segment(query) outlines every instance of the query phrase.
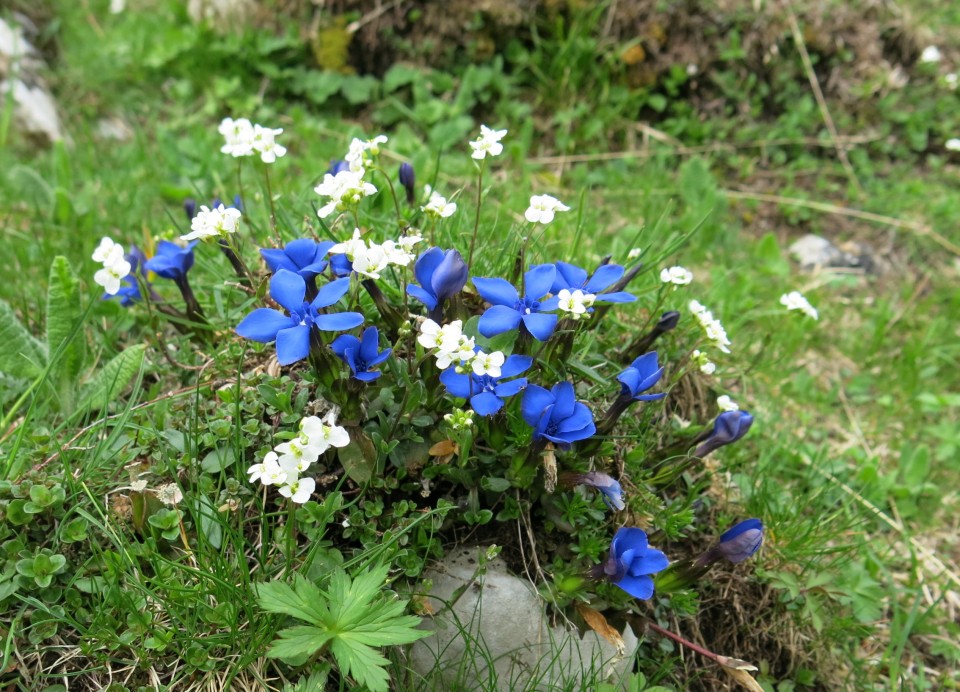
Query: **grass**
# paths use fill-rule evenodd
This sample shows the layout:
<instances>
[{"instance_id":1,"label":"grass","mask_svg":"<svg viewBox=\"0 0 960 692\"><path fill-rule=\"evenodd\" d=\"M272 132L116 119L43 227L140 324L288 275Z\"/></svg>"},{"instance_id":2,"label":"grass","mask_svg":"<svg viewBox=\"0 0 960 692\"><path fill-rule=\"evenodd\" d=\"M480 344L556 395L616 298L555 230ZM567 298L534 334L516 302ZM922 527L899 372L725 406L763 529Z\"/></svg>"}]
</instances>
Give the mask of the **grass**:
<instances>
[{"instance_id":1,"label":"grass","mask_svg":"<svg viewBox=\"0 0 960 692\"><path fill-rule=\"evenodd\" d=\"M769 84L749 81L750 66L732 34L712 78L723 104L748 103L747 115L727 106L707 121L698 117L687 76L674 72L649 90L626 89L614 56L623 45L592 33L601 11L543 25L521 54L424 80L398 70L378 84L337 77L335 95L320 103L321 74L295 69L304 51L294 34L219 38L188 23L174 4L159 3L152 24L132 10L117 17L60 6L56 82L72 142L39 154L12 139L0 155L5 206L0 212L11 277L0 291L33 335L46 333L48 269L54 255L67 256L85 284L84 323L66 341L80 353L79 379L88 381L112 358L146 337L154 355L106 421L92 412L64 412L52 397L19 398L18 386L0 387L5 424L1 443L7 470L43 466L15 491L30 496L29 482L62 487L36 525L5 523L3 587L17 562L55 544L70 568L53 588L5 596L4 639L4 682L38 690L71 676L89 688L164 684L169 689L257 689L284 683L262 655L284 622L264 615L250 596L251 584L286 573L287 545L275 508L221 463L264 453L276 428L295 424L306 401L306 386L292 378L265 376L246 387L249 353L225 333L201 349L154 321L95 299L87 257L101 234L142 240L185 224L178 208L182 198L244 195L256 235L270 227L260 177L219 158L215 123L228 111L280 122L290 149L272 179L291 238L313 221L311 188L328 160L341 155L351 135L389 126L391 151L409 156L421 177L471 211L474 189L463 143L474 131L474 114L511 129L505 164L489 177L485 225L504 232L509 253L478 255L481 276L504 268L520 240L514 223L531 190L552 192L576 209L530 244L532 262L574 256L587 264L611 252L619 262L636 246L652 270L678 262L694 271L695 284L667 297L678 310L695 296L722 318L734 343L734 356L719 362L721 375L676 398L671 423L704 418L716 395L729 392L758 419L747 444L727 449L711 472L687 477L690 493L665 509L648 506L650 525L661 528L698 512L727 526L736 516L762 516L769 533L754 576L745 566L721 570L694 595L656 601L658 616L692 640L756 664L765 688L949 688L957 683L956 607L960 562L955 533L959 398L957 362L956 162L941 145L957 121L936 66L912 65L909 85L879 94L876 109L828 93L827 104L841 134L864 133L848 152L861 193L836 159L798 53L786 51L770 70ZM300 530L309 543L300 572L317 579L339 564L355 567L383 559L413 577L438 552L443 510L423 518L393 501L354 493L341 476ZM727 677L661 639L645 638L636 679L682 687L716 689ZM790 258L788 245L806 231L865 244L881 271L801 271ZM176 480L204 490L185 510L190 542L128 489L138 471L150 469L150 481ZM250 305L222 285L228 264L213 253L199 256L196 287L219 330L237 323ZM821 312L817 324L780 310L778 296L799 287ZM97 136L98 119L116 115L130 124L131 140L116 143ZM642 146L624 133L636 112L656 117ZM468 245L473 220L461 212L449 231L460 247ZM684 550L680 532L701 536L687 521L657 546ZM596 554L595 535L584 530L576 549ZM813 60L838 60L841 73L855 65L813 48ZM596 109L585 108L581 93L603 93ZM374 102L360 111L350 105L366 89ZM945 30L956 34L956 18L944 9ZM256 97L265 74L273 85L264 99ZM251 503L253 514L218 509ZM555 593L566 566L553 564ZM681 336L663 349L679 357ZM875 75L852 85L868 93ZM355 526L350 537L339 530L344 518ZM598 52L608 69L594 70Z\"/></svg>"}]
</instances>

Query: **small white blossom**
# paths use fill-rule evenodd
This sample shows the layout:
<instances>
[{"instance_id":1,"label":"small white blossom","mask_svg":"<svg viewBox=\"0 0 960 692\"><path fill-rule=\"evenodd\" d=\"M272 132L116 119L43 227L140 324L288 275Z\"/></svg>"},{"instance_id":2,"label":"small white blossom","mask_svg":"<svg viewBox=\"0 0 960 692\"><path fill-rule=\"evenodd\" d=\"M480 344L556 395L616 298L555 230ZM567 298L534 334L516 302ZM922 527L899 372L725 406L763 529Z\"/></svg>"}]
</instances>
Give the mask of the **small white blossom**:
<instances>
[{"instance_id":1,"label":"small white blossom","mask_svg":"<svg viewBox=\"0 0 960 692\"><path fill-rule=\"evenodd\" d=\"M284 131L280 129L265 128L258 124L253 127L252 145L253 150L260 154L261 160L265 163L272 163L286 154L287 149L275 141L275 137Z\"/></svg>"},{"instance_id":2,"label":"small white blossom","mask_svg":"<svg viewBox=\"0 0 960 692\"><path fill-rule=\"evenodd\" d=\"M225 139L225 143L221 148L221 152L236 157L244 157L254 154L254 134L255 128L247 118L233 119L228 117L223 119L218 129Z\"/></svg>"},{"instance_id":3,"label":"small white blossom","mask_svg":"<svg viewBox=\"0 0 960 692\"><path fill-rule=\"evenodd\" d=\"M157 488L154 493L161 503L171 506L174 506L183 500L183 494L179 487L174 483L170 483Z\"/></svg>"},{"instance_id":4,"label":"small white blossom","mask_svg":"<svg viewBox=\"0 0 960 692\"><path fill-rule=\"evenodd\" d=\"M387 240L382 243L381 247L389 263L396 266L407 267L415 259L415 255L398 242L400 241Z\"/></svg>"},{"instance_id":5,"label":"small white blossom","mask_svg":"<svg viewBox=\"0 0 960 692\"><path fill-rule=\"evenodd\" d=\"M265 485L278 485L286 482L287 474L280 466L278 462L278 455L272 451L265 455L263 461L250 467L247 472L250 476L250 483L254 482L258 480Z\"/></svg>"},{"instance_id":6,"label":"small white blossom","mask_svg":"<svg viewBox=\"0 0 960 692\"><path fill-rule=\"evenodd\" d=\"M301 431L308 437L311 446L318 448L323 452L332 447L339 448L347 446L350 442L349 434L346 429L336 424L336 415L335 411L330 411L322 421L316 416L305 417L301 422Z\"/></svg>"},{"instance_id":7,"label":"small white blossom","mask_svg":"<svg viewBox=\"0 0 960 692\"><path fill-rule=\"evenodd\" d=\"M594 294L586 293L579 289L577 289L572 292L567 289L562 289L557 293L558 303L558 309L569 314L574 319L579 319L589 316L589 309L595 301L596 297Z\"/></svg>"},{"instance_id":8,"label":"small white blossom","mask_svg":"<svg viewBox=\"0 0 960 692\"><path fill-rule=\"evenodd\" d=\"M693 280L693 273L681 266L676 266L663 269L660 274L661 281L664 283L670 283L679 286L690 284Z\"/></svg>"},{"instance_id":9,"label":"small white blossom","mask_svg":"<svg viewBox=\"0 0 960 692\"><path fill-rule=\"evenodd\" d=\"M449 344L452 339L450 337L442 338L441 350L436 355L436 364L439 369L444 370L455 362L466 363L472 361L476 354L474 349L475 345L475 338L460 334L455 345L451 346L446 346L443 344Z\"/></svg>"},{"instance_id":10,"label":"small white blossom","mask_svg":"<svg viewBox=\"0 0 960 692\"><path fill-rule=\"evenodd\" d=\"M787 308L787 310L799 310L814 320L818 320L818 312L800 292L793 291L789 293L782 295L780 299L780 304Z\"/></svg>"},{"instance_id":11,"label":"small white blossom","mask_svg":"<svg viewBox=\"0 0 960 692\"><path fill-rule=\"evenodd\" d=\"M731 343L721 322L714 318L711 312L704 306L696 300L692 300L687 304L691 312L698 321L705 332L707 337L724 353L730 353L729 347Z\"/></svg>"},{"instance_id":12,"label":"small white blossom","mask_svg":"<svg viewBox=\"0 0 960 692\"><path fill-rule=\"evenodd\" d=\"M629 259L634 259L638 257L642 254L643 250L640 248L633 248L628 252L627 257Z\"/></svg>"},{"instance_id":13,"label":"small white blossom","mask_svg":"<svg viewBox=\"0 0 960 692\"><path fill-rule=\"evenodd\" d=\"M499 378L501 375L501 369L505 361L505 356L502 352L496 351L488 354L481 351L477 351L471 362L471 366L474 373L478 376L482 376L487 375L494 378Z\"/></svg>"},{"instance_id":14,"label":"small white blossom","mask_svg":"<svg viewBox=\"0 0 960 692\"><path fill-rule=\"evenodd\" d=\"M421 207L421 210L429 216L436 219L450 217L456 212L457 204L452 202L448 202L446 198L435 192L430 192L429 200L427 204Z\"/></svg>"},{"instance_id":15,"label":"small white blossom","mask_svg":"<svg viewBox=\"0 0 960 692\"><path fill-rule=\"evenodd\" d=\"M317 486L314 478L307 478L301 478L281 486L279 489L280 494L288 498L294 503L301 504L307 502Z\"/></svg>"},{"instance_id":16,"label":"small white blossom","mask_svg":"<svg viewBox=\"0 0 960 692\"><path fill-rule=\"evenodd\" d=\"M531 196L529 206L525 213L526 220L531 223L538 223L547 224L553 221L556 212L562 212L569 211L570 207L564 204L554 197L545 194Z\"/></svg>"},{"instance_id":17,"label":"small white blossom","mask_svg":"<svg viewBox=\"0 0 960 692\"><path fill-rule=\"evenodd\" d=\"M926 63L936 63L940 61L942 56L940 51L937 46L930 45L926 47L922 52L920 58L921 62Z\"/></svg>"},{"instance_id":18,"label":"small white blossom","mask_svg":"<svg viewBox=\"0 0 960 692\"><path fill-rule=\"evenodd\" d=\"M234 233L238 230L242 214L237 208L226 208L222 203L213 209L202 206L191 222L191 232L181 236L181 240L190 241L190 240L224 236Z\"/></svg>"},{"instance_id":19,"label":"small white blossom","mask_svg":"<svg viewBox=\"0 0 960 692\"><path fill-rule=\"evenodd\" d=\"M397 244L404 250L407 252L412 252L414 246L423 241L423 237L417 234L411 234L413 235L402 236L397 240Z\"/></svg>"},{"instance_id":20,"label":"small white blossom","mask_svg":"<svg viewBox=\"0 0 960 692\"><path fill-rule=\"evenodd\" d=\"M104 288L105 293L112 295L116 295L121 286L121 280L130 274L132 266L121 254L120 259L114 261L110 264L97 271L94 275L94 282Z\"/></svg>"},{"instance_id":21,"label":"small white blossom","mask_svg":"<svg viewBox=\"0 0 960 692\"><path fill-rule=\"evenodd\" d=\"M441 326L432 320L426 318L420 326L420 336L418 336L418 342L427 349L439 349L443 351L451 351L457 348L462 337L462 321L457 320Z\"/></svg>"},{"instance_id":22,"label":"small white blossom","mask_svg":"<svg viewBox=\"0 0 960 692\"><path fill-rule=\"evenodd\" d=\"M716 366L712 361L710 361L707 355L698 350L694 350L691 356L691 360L696 363L702 373L709 375L715 374Z\"/></svg>"},{"instance_id":23,"label":"small white blossom","mask_svg":"<svg viewBox=\"0 0 960 692\"><path fill-rule=\"evenodd\" d=\"M318 216L323 219L336 211L343 211L357 205L365 197L377 193L377 189L373 184L362 181L362 173L349 170L344 170L339 172L334 176L328 173L324 175L323 182L315 187L315 192L322 196L331 198L327 205L318 210Z\"/></svg>"},{"instance_id":24,"label":"small white blossom","mask_svg":"<svg viewBox=\"0 0 960 692\"><path fill-rule=\"evenodd\" d=\"M380 274L389 264L389 259L383 248L379 245L371 243L369 247L367 247L360 253L355 255L352 261L352 269L359 274L375 279L380 279Z\"/></svg>"},{"instance_id":25,"label":"small white blossom","mask_svg":"<svg viewBox=\"0 0 960 692\"><path fill-rule=\"evenodd\" d=\"M355 138L351 141L347 154L344 159L348 163L350 171L363 175L365 171L365 166L373 157L378 156L380 152L379 145L387 142L388 138L384 135L379 135L371 139L366 141Z\"/></svg>"},{"instance_id":26,"label":"small white blossom","mask_svg":"<svg viewBox=\"0 0 960 692\"><path fill-rule=\"evenodd\" d=\"M107 265L115 263L124 256L124 250L123 246L115 242L110 237L103 237L91 256L93 260Z\"/></svg>"},{"instance_id":27,"label":"small white blossom","mask_svg":"<svg viewBox=\"0 0 960 692\"><path fill-rule=\"evenodd\" d=\"M301 436L307 439L296 438L288 442L282 443L276 446L275 451L279 454L278 462L281 468L289 475L295 475L303 472L312 464L317 461L322 450L317 446L311 444L309 437Z\"/></svg>"},{"instance_id":28,"label":"small white blossom","mask_svg":"<svg viewBox=\"0 0 960 692\"><path fill-rule=\"evenodd\" d=\"M951 138L946 141L944 146L947 150L952 151L960 151L960 138Z\"/></svg>"},{"instance_id":29,"label":"small white blossom","mask_svg":"<svg viewBox=\"0 0 960 692\"><path fill-rule=\"evenodd\" d=\"M956 72L952 72L944 75L943 80L945 84L949 89L954 90L958 85L958 81L960 81Z\"/></svg>"},{"instance_id":30,"label":"small white blossom","mask_svg":"<svg viewBox=\"0 0 960 692\"><path fill-rule=\"evenodd\" d=\"M471 157L478 160L482 160L487 156L497 156L502 153L503 147L500 141L507 133L507 129L501 130L493 130L481 124L481 134L476 140L469 143L472 150Z\"/></svg>"},{"instance_id":31,"label":"small white blossom","mask_svg":"<svg viewBox=\"0 0 960 692\"><path fill-rule=\"evenodd\" d=\"M717 398L717 406L722 411L734 411L739 410L739 405L735 402L727 395L722 395Z\"/></svg>"}]
</instances>

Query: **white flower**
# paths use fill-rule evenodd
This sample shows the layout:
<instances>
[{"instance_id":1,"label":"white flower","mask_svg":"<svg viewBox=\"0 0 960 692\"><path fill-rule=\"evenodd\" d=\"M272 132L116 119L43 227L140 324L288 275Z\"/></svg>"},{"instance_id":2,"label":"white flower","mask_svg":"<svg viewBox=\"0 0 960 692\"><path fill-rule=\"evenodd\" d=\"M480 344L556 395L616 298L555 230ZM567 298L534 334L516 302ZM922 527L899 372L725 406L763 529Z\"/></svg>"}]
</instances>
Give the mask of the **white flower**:
<instances>
[{"instance_id":1,"label":"white flower","mask_svg":"<svg viewBox=\"0 0 960 692\"><path fill-rule=\"evenodd\" d=\"M287 474L280 466L276 452L272 451L265 455L263 461L250 467L247 472L250 476L249 480L251 483L259 480L265 485L278 485L286 482Z\"/></svg>"},{"instance_id":2,"label":"white flower","mask_svg":"<svg viewBox=\"0 0 960 692\"><path fill-rule=\"evenodd\" d=\"M423 237L415 234L414 235L402 236L397 241L398 245L406 252L411 253L413 249L413 246L423 241Z\"/></svg>"},{"instance_id":3,"label":"white flower","mask_svg":"<svg viewBox=\"0 0 960 692\"><path fill-rule=\"evenodd\" d=\"M103 237L92 255L92 260L108 265L113 264L124 257L124 250L123 246L115 242L110 237Z\"/></svg>"},{"instance_id":4,"label":"white flower","mask_svg":"<svg viewBox=\"0 0 960 692\"><path fill-rule=\"evenodd\" d=\"M317 416L306 417L300 422L301 432L307 436L312 447L320 449L321 453L332 447L346 447L350 442L349 434L344 427L336 425L336 414L331 410L322 422Z\"/></svg>"},{"instance_id":5,"label":"white flower","mask_svg":"<svg viewBox=\"0 0 960 692\"><path fill-rule=\"evenodd\" d=\"M488 354L481 351L477 351L471 362L471 366L474 373L478 376L482 376L487 375L494 378L499 378L501 375L501 369L505 361L505 356L502 352L496 351Z\"/></svg>"},{"instance_id":6,"label":"white flower","mask_svg":"<svg viewBox=\"0 0 960 692\"><path fill-rule=\"evenodd\" d=\"M482 160L487 156L497 156L502 153L503 147L500 141L507 133L507 129L501 130L493 130L481 124L481 134L476 140L469 143L472 150L471 157L478 160Z\"/></svg>"},{"instance_id":7,"label":"white flower","mask_svg":"<svg viewBox=\"0 0 960 692\"><path fill-rule=\"evenodd\" d=\"M289 475L297 475L305 470L319 458L319 454L324 450L310 443L310 437L303 436L307 439L296 438L288 442L277 445L274 450L279 454L278 462L281 468Z\"/></svg>"},{"instance_id":8,"label":"white flower","mask_svg":"<svg viewBox=\"0 0 960 692\"><path fill-rule=\"evenodd\" d=\"M629 259L634 259L638 257L642 254L643 250L640 248L633 248L628 252L627 257Z\"/></svg>"},{"instance_id":9,"label":"white flower","mask_svg":"<svg viewBox=\"0 0 960 692\"><path fill-rule=\"evenodd\" d=\"M222 120L218 130L225 139L225 143L221 148L221 152L236 157L251 156L254 152L254 127L248 119L242 118L235 120L229 117Z\"/></svg>"},{"instance_id":10,"label":"white flower","mask_svg":"<svg viewBox=\"0 0 960 692\"><path fill-rule=\"evenodd\" d=\"M445 325L441 326L432 320L426 318L420 326L418 341L426 349L439 349L443 351L451 351L457 349L462 336L462 321L457 320Z\"/></svg>"},{"instance_id":11,"label":"white flower","mask_svg":"<svg viewBox=\"0 0 960 692\"><path fill-rule=\"evenodd\" d=\"M415 259L415 255L396 241L386 240L380 246L386 257L389 264L405 267L409 265L411 261Z\"/></svg>"},{"instance_id":12,"label":"white flower","mask_svg":"<svg viewBox=\"0 0 960 692\"><path fill-rule=\"evenodd\" d=\"M818 312L800 292L793 291L789 293L782 295L779 303L789 310L799 310L814 320L818 320Z\"/></svg>"},{"instance_id":13,"label":"white flower","mask_svg":"<svg viewBox=\"0 0 960 692\"><path fill-rule=\"evenodd\" d=\"M220 237L234 233L238 230L242 214L237 208L226 208L222 203L213 209L202 206L191 222L191 232L181 236L182 240L188 241L200 238Z\"/></svg>"},{"instance_id":14,"label":"white flower","mask_svg":"<svg viewBox=\"0 0 960 692\"><path fill-rule=\"evenodd\" d=\"M731 343L720 321L714 318L711 312L704 306L696 300L692 300L687 304L690 310L698 321L705 332L707 337L724 353L730 353L729 347Z\"/></svg>"},{"instance_id":15,"label":"white flower","mask_svg":"<svg viewBox=\"0 0 960 692\"><path fill-rule=\"evenodd\" d=\"M459 323L455 330L451 330L449 334L441 336L440 350L436 355L438 369L444 370L455 362L470 362L475 356L475 339L459 333ZM458 335L455 343L452 338L455 331ZM451 326L447 324L441 331Z\"/></svg>"},{"instance_id":16,"label":"white flower","mask_svg":"<svg viewBox=\"0 0 960 692\"><path fill-rule=\"evenodd\" d=\"M375 194L378 190L374 185L362 180L362 173L344 169L334 176L328 173L324 175L323 182L315 187L315 192L321 196L330 197L330 202L317 211L320 218L325 218L336 211L342 211L357 205L362 198Z\"/></svg>"},{"instance_id":17,"label":"white flower","mask_svg":"<svg viewBox=\"0 0 960 692\"><path fill-rule=\"evenodd\" d=\"M715 373L716 369L716 365L710 361L707 355L698 350L694 350L691 356L692 361L697 364L701 372L707 375L711 375Z\"/></svg>"},{"instance_id":18,"label":"white flower","mask_svg":"<svg viewBox=\"0 0 960 692\"><path fill-rule=\"evenodd\" d=\"M940 61L942 56L938 47L930 45L926 47L922 52L920 59L922 63L936 63Z\"/></svg>"},{"instance_id":19,"label":"white flower","mask_svg":"<svg viewBox=\"0 0 960 692\"><path fill-rule=\"evenodd\" d=\"M943 80L947 87L952 90L958 86L958 76L956 72L952 72L944 75Z\"/></svg>"},{"instance_id":20,"label":"white flower","mask_svg":"<svg viewBox=\"0 0 960 692\"><path fill-rule=\"evenodd\" d=\"M388 138L384 135L378 135L371 140L365 141L355 138L351 142L347 154L344 159L349 165L349 169L353 172L363 176L365 164L380 153L379 145L387 142Z\"/></svg>"},{"instance_id":21,"label":"white flower","mask_svg":"<svg viewBox=\"0 0 960 692\"><path fill-rule=\"evenodd\" d=\"M110 295L116 295L121 286L121 280L130 274L132 266L121 254L121 258L109 265L105 264L103 268L97 271L94 275L94 279L95 283L103 287L105 292Z\"/></svg>"},{"instance_id":22,"label":"white flower","mask_svg":"<svg viewBox=\"0 0 960 692\"><path fill-rule=\"evenodd\" d=\"M734 411L739 410L739 405L735 402L727 395L722 395L717 398L717 406L722 411Z\"/></svg>"},{"instance_id":23,"label":"white flower","mask_svg":"<svg viewBox=\"0 0 960 692\"><path fill-rule=\"evenodd\" d=\"M570 314L573 319L578 319L589 316L588 310L593 304L596 298L595 294L585 293L581 289L577 289L571 292L567 289L561 289L557 294L559 310Z\"/></svg>"},{"instance_id":24,"label":"white flower","mask_svg":"<svg viewBox=\"0 0 960 692\"><path fill-rule=\"evenodd\" d=\"M276 142L275 137L284 131L281 129L274 129L262 127L258 124L253 127L252 144L253 150L259 153L264 163L272 163L286 154L286 148Z\"/></svg>"},{"instance_id":25,"label":"white flower","mask_svg":"<svg viewBox=\"0 0 960 692\"><path fill-rule=\"evenodd\" d=\"M435 192L430 192L429 200L427 204L421 207L421 210L429 216L435 218L447 218L451 216L456 212L457 204L452 202L448 202L444 197Z\"/></svg>"},{"instance_id":26,"label":"white flower","mask_svg":"<svg viewBox=\"0 0 960 692\"><path fill-rule=\"evenodd\" d=\"M569 211L569 207L565 205L557 199L549 195L535 195L530 198L529 206L525 213L525 217L528 222L547 224L553 221L556 212L562 212Z\"/></svg>"},{"instance_id":27,"label":"white flower","mask_svg":"<svg viewBox=\"0 0 960 692\"><path fill-rule=\"evenodd\" d=\"M945 142L945 148L950 151L960 151L960 138L951 138Z\"/></svg>"},{"instance_id":28,"label":"white flower","mask_svg":"<svg viewBox=\"0 0 960 692\"><path fill-rule=\"evenodd\" d=\"M695 300L691 300L688 304L688 308L694 315L698 315L706 312L706 308L699 301Z\"/></svg>"},{"instance_id":29,"label":"white flower","mask_svg":"<svg viewBox=\"0 0 960 692\"><path fill-rule=\"evenodd\" d=\"M353 270L359 274L375 279L380 279L380 273L388 266L389 262L388 257L382 246L371 243L370 246L354 256L352 263Z\"/></svg>"},{"instance_id":30,"label":"white flower","mask_svg":"<svg viewBox=\"0 0 960 692\"><path fill-rule=\"evenodd\" d=\"M126 4L124 0L110 0L109 10L111 14L118 14L123 12Z\"/></svg>"},{"instance_id":31,"label":"white flower","mask_svg":"<svg viewBox=\"0 0 960 692\"><path fill-rule=\"evenodd\" d=\"M664 283L670 283L678 286L691 284L694 275L688 270L681 266L675 266L668 269L663 269L660 274L661 281Z\"/></svg>"},{"instance_id":32,"label":"white flower","mask_svg":"<svg viewBox=\"0 0 960 692\"><path fill-rule=\"evenodd\" d=\"M367 248L365 241L361 238L361 232L359 228L355 228L352 238L348 240L336 244L330 248L328 254L345 254L349 260L353 260L357 256L365 252Z\"/></svg>"},{"instance_id":33,"label":"white flower","mask_svg":"<svg viewBox=\"0 0 960 692\"><path fill-rule=\"evenodd\" d=\"M293 482L282 485L279 489L280 494L288 498L293 502L298 504L302 504L308 501L311 495L315 491L316 485L314 478L300 478Z\"/></svg>"},{"instance_id":34,"label":"white flower","mask_svg":"<svg viewBox=\"0 0 960 692\"><path fill-rule=\"evenodd\" d=\"M183 494L179 487L174 483L170 483L162 486L153 491L159 501L166 505L174 506L183 500Z\"/></svg>"}]
</instances>

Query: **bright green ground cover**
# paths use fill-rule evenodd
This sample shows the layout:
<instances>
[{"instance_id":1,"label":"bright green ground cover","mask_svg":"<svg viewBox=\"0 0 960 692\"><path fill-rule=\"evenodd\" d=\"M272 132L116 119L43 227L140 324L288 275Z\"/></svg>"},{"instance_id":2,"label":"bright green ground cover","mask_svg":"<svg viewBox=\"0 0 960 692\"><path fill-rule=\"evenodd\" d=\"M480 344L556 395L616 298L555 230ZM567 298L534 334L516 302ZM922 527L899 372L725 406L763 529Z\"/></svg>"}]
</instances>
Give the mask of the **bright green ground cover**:
<instances>
[{"instance_id":1,"label":"bright green ground cover","mask_svg":"<svg viewBox=\"0 0 960 692\"><path fill-rule=\"evenodd\" d=\"M101 235L145 240L181 223L182 197L232 196L237 190L234 162L221 158L215 124L225 114L247 114L283 127L290 153L271 173L290 226L312 217L313 183L354 134L387 131L392 152L430 179L436 148L444 147L442 189L475 192L464 147L478 120L511 129L507 155L494 179L490 221L523 211L531 189L552 191L575 207L576 220L550 227L532 250L543 261L561 252L587 264L610 252L621 262L632 247L648 248L657 267L681 263L696 274L690 292L721 316L737 348L714 381L681 395L677 416L701 414L717 394L729 393L758 418L747 444L723 451L709 480L708 514L725 524L741 516L762 516L769 534L755 568L726 572L694 598L659 611L685 636L759 665L766 688L950 688L956 684L960 555L956 535L960 396L958 382L958 168L943 144L957 123L956 95L941 82L951 56L944 41L945 65L910 65L910 83L857 110L840 101L829 104L841 133L867 135L849 154L863 193L836 160L798 57L781 54L773 115L763 112L770 99L737 77L737 50L731 38L730 69L716 77L727 100L752 106L705 122L665 85L652 100L661 137L634 154L608 160L601 154L625 145L601 132L623 133L633 97L590 61L600 47L590 39L590 16L564 30L543 31L524 59L527 71L489 64L427 79L411 67L396 70L382 83L345 80L342 95L318 105L319 73L278 71L302 59L296 38L219 38L191 26L163 3L152 10L150 23L133 11L114 17L97 11L98 30L73 3L58 9L56 82L71 142L45 153L7 136L2 156L2 230L7 259L0 293L35 335L45 334L49 264L63 254L79 273L89 314L73 341L82 379L152 331L145 318L96 301L89 254ZM191 571L189 562L143 550L124 516L125 465L137 459L175 479L182 457L227 441L253 446L223 416L224 401L242 418L259 407L258 392L213 393L240 372L241 345L224 332L210 377L176 368L205 362L186 341L168 333L169 361L152 348L142 383L109 410L117 422L104 437L96 411L73 413L81 393L66 373L57 395L20 398L21 388L3 386L2 454L8 479L39 463L59 475L68 500L46 513L29 551L47 548L69 559L54 593L28 590L4 597L4 674L27 690L63 682L43 674L68 670L89 685L133 672L131 686L151 684L149 662L182 661L172 689L219 689L229 677L253 690L275 676L261 654L284 623L266 618L249 595L249 549L275 574L286 556L267 541L252 546L234 514L215 515L219 540L195 545L209 571ZM866 244L880 271L801 273L785 248L806 231ZM679 688L715 681L703 662L649 639L639 668L648 678ZM216 276L227 267L220 256L198 259L199 286L218 325L226 329L242 315ZM87 576L77 582L70 571L92 558L114 562L124 588L104 590ZM217 503L248 502L251 490L241 481L227 486L191 476ZM821 312L817 323L783 312L778 297L799 288ZM242 181L256 225L267 227L261 180L251 173ZM428 542L391 555L395 567L414 573L433 548ZM97 122L116 115L130 127L130 141L114 142L97 135ZM609 86L605 107L580 111L580 95ZM661 256L669 241L699 226L698 232L675 255ZM299 418L280 401L275 416L288 423ZM866 221L849 210L868 210L885 218ZM78 665L65 665L62 652L79 652ZM8 543L6 575L19 558ZM464 220L452 233L468 238L471 224ZM956 31L956 18L944 13L945 32ZM176 441L161 437L171 427L185 431ZM274 86L257 96L265 74Z\"/></svg>"}]
</instances>

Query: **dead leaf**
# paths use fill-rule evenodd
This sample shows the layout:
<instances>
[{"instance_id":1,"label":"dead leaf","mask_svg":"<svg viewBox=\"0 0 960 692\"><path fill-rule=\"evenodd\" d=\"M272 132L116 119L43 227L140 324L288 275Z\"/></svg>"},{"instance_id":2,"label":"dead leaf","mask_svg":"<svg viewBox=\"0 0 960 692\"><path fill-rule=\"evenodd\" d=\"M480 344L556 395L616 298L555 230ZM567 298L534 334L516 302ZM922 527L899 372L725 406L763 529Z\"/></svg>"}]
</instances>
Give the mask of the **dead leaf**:
<instances>
[{"instance_id":1,"label":"dead leaf","mask_svg":"<svg viewBox=\"0 0 960 692\"><path fill-rule=\"evenodd\" d=\"M745 689L755 692L764 692L762 686L747 671L742 669L723 666L722 668L726 673L732 677L735 682Z\"/></svg>"},{"instance_id":2,"label":"dead leaf","mask_svg":"<svg viewBox=\"0 0 960 692\"><path fill-rule=\"evenodd\" d=\"M576 610L590 627L592 629L616 647L619 655L623 655L625 651L625 643L620 633L609 624L603 614L596 610L584 604L578 602L576 605Z\"/></svg>"},{"instance_id":3,"label":"dead leaf","mask_svg":"<svg viewBox=\"0 0 960 692\"><path fill-rule=\"evenodd\" d=\"M545 476L544 479L544 485L547 493L553 493L556 487L557 481L557 464L552 445L548 445L542 456L543 460Z\"/></svg>"},{"instance_id":4,"label":"dead leaf","mask_svg":"<svg viewBox=\"0 0 960 692\"><path fill-rule=\"evenodd\" d=\"M717 659L718 663L726 668L745 671L758 671L757 667L745 661L736 658L718 655Z\"/></svg>"},{"instance_id":5,"label":"dead leaf","mask_svg":"<svg viewBox=\"0 0 960 692\"><path fill-rule=\"evenodd\" d=\"M429 448L428 453L431 456L436 456L441 457L451 455L458 453L458 445L453 441L448 439L438 442Z\"/></svg>"}]
</instances>

